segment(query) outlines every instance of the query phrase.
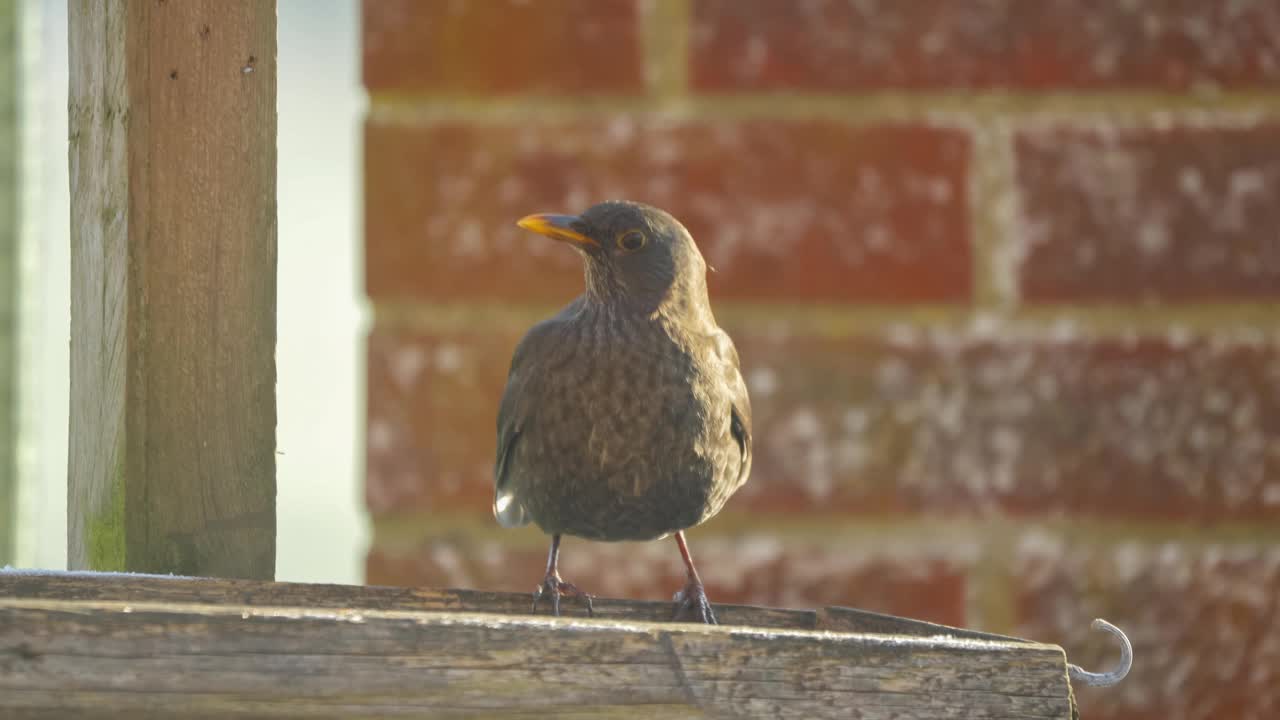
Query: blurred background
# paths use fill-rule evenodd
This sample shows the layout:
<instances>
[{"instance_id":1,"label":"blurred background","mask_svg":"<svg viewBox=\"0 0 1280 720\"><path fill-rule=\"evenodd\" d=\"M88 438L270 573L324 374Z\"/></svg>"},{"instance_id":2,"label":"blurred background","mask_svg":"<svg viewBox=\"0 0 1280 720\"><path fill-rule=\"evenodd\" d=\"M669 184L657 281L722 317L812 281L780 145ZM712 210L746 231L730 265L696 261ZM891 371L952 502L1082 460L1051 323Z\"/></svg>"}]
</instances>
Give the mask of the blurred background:
<instances>
[{"instance_id":1,"label":"blurred background","mask_svg":"<svg viewBox=\"0 0 1280 720\"><path fill-rule=\"evenodd\" d=\"M512 221L532 211L575 211L620 196L662 206L684 221L717 271L710 279L717 316L738 343L756 412L756 459L751 483L689 539L712 600L801 607L847 605L1059 643L1086 668L1110 667L1115 649L1087 628L1100 615L1128 631L1138 654L1132 676L1113 690L1080 691L1084 718L1268 718L1280 715L1280 5L1273 0L388 0L280 0L279 578L530 591L541 577L547 541L536 529L500 530L491 518L494 418L512 348L525 329L581 292L580 260L560 246L518 233ZM20 331L7 337L18 379L14 564L59 567L65 562L67 243L65 3L24 0L0 24L19 37L17 87L0 84L0 112L16 97L16 123L0 118L0 142L21 146L18 222L0 215L0 240L18 228L17 283L0 295L17 306ZM684 577L672 542L603 544L567 539L561 559L565 577L599 595L668 600Z\"/></svg>"}]
</instances>

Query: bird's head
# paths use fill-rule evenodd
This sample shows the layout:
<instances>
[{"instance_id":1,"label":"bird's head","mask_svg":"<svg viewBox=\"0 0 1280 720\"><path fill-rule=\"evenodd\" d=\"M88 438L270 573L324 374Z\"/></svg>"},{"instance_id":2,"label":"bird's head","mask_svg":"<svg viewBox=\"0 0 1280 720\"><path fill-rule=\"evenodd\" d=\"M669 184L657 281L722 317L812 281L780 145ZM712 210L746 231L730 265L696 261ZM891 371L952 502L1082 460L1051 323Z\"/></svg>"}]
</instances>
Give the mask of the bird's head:
<instances>
[{"instance_id":1,"label":"bird's head","mask_svg":"<svg viewBox=\"0 0 1280 720\"><path fill-rule=\"evenodd\" d=\"M651 313L665 308L673 310L696 310L706 306L705 262L691 236L681 223L665 211L643 204L626 201L610 201L595 205L579 215L537 214L522 218L517 224L524 229L567 243L581 252L585 259L585 273L588 299Z\"/></svg>"}]
</instances>

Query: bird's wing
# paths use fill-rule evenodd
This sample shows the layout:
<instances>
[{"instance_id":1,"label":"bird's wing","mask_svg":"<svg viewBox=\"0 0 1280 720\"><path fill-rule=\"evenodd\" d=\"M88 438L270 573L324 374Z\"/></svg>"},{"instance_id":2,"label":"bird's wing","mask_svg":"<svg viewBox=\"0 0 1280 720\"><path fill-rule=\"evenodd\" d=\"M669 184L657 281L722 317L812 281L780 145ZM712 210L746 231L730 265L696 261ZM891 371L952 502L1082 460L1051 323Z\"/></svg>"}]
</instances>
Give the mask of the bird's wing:
<instances>
[{"instance_id":1,"label":"bird's wing","mask_svg":"<svg viewBox=\"0 0 1280 720\"><path fill-rule=\"evenodd\" d=\"M529 414L529 408L534 404L532 396L537 392L536 381L537 373L533 371L531 359L537 356L535 348L539 343L536 332L539 326L535 326L520 342L515 351L497 416L497 445L495 471L495 495L493 510L496 520L505 527L516 527L528 524L530 519L512 484L512 459Z\"/></svg>"},{"instance_id":2,"label":"bird's wing","mask_svg":"<svg viewBox=\"0 0 1280 720\"><path fill-rule=\"evenodd\" d=\"M540 358L546 357L546 350L555 342L560 318L574 307L576 302L555 318L538 324L531 328L515 349L497 419L497 445L495 471L495 495L493 511L498 522L505 527L516 527L528 524L530 520L528 513L511 482L513 474L513 458L522 433L530 420L540 394L539 382L542 376L538 366Z\"/></svg>"},{"instance_id":3,"label":"bird's wing","mask_svg":"<svg viewBox=\"0 0 1280 720\"><path fill-rule=\"evenodd\" d=\"M752 418L750 401L746 385L741 373L739 357L731 338L722 330L718 330L715 336L715 346L724 368L724 380L730 390L731 406L730 430L739 447L741 462L736 485L741 486L746 480L750 470L752 454Z\"/></svg>"}]
</instances>

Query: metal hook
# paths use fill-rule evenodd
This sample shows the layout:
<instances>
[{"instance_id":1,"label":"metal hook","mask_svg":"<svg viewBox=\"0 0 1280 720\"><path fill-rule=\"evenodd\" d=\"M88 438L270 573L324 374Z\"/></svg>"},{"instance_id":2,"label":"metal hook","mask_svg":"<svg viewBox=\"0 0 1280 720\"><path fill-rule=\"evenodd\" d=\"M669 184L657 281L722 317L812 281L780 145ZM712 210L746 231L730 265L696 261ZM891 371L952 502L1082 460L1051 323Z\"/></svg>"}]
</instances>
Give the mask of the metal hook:
<instances>
[{"instance_id":1,"label":"metal hook","mask_svg":"<svg viewBox=\"0 0 1280 720\"><path fill-rule=\"evenodd\" d=\"M1126 677L1131 668L1133 659L1132 645L1124 633L1117 627L1102 619L1098 618L1092 621L1091 627L1096 630L1104 630L1118 639L1121 644L1121 658L1119 664L1110 671L1098 673L1086 671L1077 665L1068 664L1068 673L1071 680L1092 687L1107 687L1117 684Z\"/></svg>"}]
</instances>

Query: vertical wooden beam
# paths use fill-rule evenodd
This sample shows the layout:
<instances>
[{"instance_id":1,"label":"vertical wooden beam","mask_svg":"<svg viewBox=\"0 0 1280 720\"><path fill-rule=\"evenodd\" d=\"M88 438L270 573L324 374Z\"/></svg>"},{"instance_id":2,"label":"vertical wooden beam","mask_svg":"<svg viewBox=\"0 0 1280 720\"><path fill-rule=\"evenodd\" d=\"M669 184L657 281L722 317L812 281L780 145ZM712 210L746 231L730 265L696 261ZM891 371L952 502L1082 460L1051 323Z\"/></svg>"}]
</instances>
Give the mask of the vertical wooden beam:
<instances>
[{"instance_id":1,"label":"vertical wooden beam","mask_svg":"<svg viewBox=\"0 0 1280 720\"><path fill-rule=\"evenodd\" d=\"M72 282L68 553L70 567L257 578L273 577L275 553L276 117L276 17L274 0L69 0Z\"/></svg>"},{"instance_id":2,"label":"vertical wooden beam","mask_svg":"<svg viewBox=\"0 0 1280 720\"><path fill-rule=\"evenodd\" d=\"M20 2L0 2L0 566L13 560L16 537L17 439L18 317L18 258L20 191L19 99L21 90L18 36L20 26L18 14Z\"/></svg>"}]
</instances>

